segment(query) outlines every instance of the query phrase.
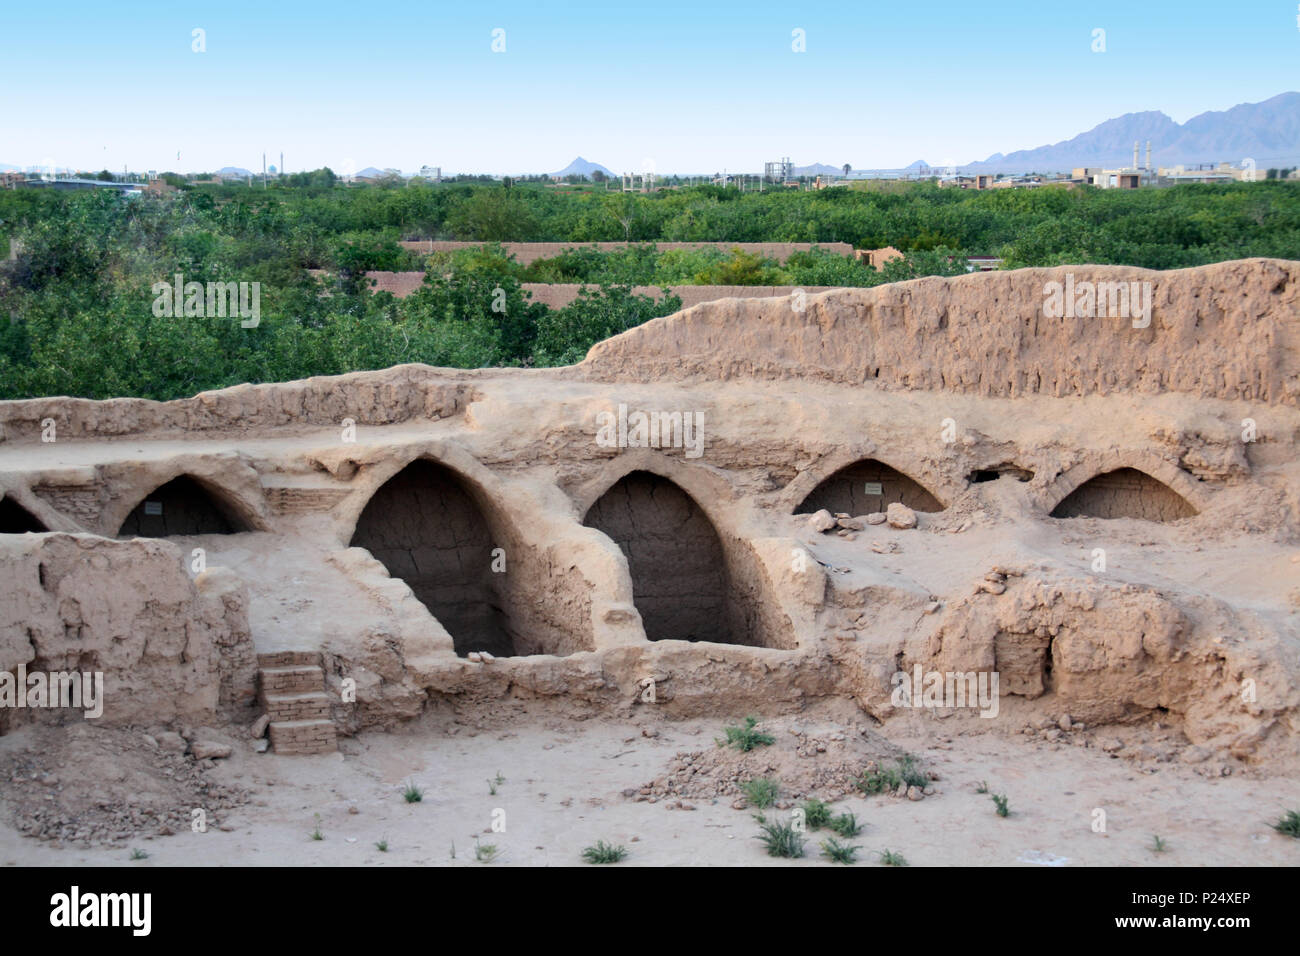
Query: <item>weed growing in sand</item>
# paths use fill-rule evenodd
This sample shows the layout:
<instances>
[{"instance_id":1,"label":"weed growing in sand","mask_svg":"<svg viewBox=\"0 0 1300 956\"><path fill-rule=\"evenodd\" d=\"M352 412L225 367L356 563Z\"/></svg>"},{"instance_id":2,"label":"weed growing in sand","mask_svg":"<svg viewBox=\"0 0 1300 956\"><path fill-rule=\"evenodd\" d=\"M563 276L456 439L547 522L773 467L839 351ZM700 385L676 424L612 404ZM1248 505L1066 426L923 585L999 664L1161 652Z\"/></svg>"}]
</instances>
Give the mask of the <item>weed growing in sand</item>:
<instances>
[{"instance_id":1,"label":"weed growing in sand","mask_svg":"<svg viewBox=\"0 0 1300 956\"><path fill-rule=\"evenodd\" d=\"M1162 853L1166 851L1168 847L1167 842L1157 835L1153 835L1152 839L1152 843L1149 849L1154 853Z\"/></svg>"},{"instance_id":2,"label":"weed growing in sand","mask_svg":"<svg viewBox=\"0 0 1300 956\"><path fill-rule=\"evenodd\" d=\"M581 855L586 862L593 864L610 864L617 863L625 859L628 853L627 849L621 845L615 846L600 839L595 845L584 848Z\"/></svg>"},{"instance_id":3,"label":"weed growing in sand","mask_svg":"<svg viewBox=\"0 0 1300 956\"><path fill-rule=\"evenodd\" d=\"M1282 834L1294 838L1300 838L1300 811L1292 810L1286 813L1278 822L1270 825L1273 829Z\"/></svg>"},{"instance_id":4,"label":"weed growing in sand","mask_svg":"<svg viewBox=\"0 0 1300 956\"><path fill-rule=\"evenodd\" d=\"M804 812L805 824L814 829L819 829L830 826L833 817L830 806L822 801L810 798L802 803L801 807Z\"/></svg>"},{"instance_id":5,"label":"weed growing in sand","mask_svg":"<svg viewBox=\"0 0 1300 956\"><path fill-rule=\"evenodd\" d=\"M381 852L388 852L389 846L387 838L385 837L374 844L377 850Z\"/></svg>"},{"instance_id":6,"label":"weed growing in sand","mask_svg":"<svg viewBox=\"0 0 1300 956\"><path fill-rule=\"evenodd\" d=\"M901 786L910 787L915 786L923 789L930 783L926 774L917 768L915 756L906 754L897 761L896 766L888 768L881 766L864 770L857 783L858 788L868 795L875 795L896 790Z\"/></svg>"},{"instance_id":7,"label":"weed growing in sand","mask_svg":"<svg viewBox=\"0 0 1300 956\"><path fill-rule=\"evenodd\" d=\"M1008 803L1008 797L1004 794L990 794L991 798L995 804L997 816L1005 818L1010 814Z\"/></svg>"},{"instance_id":8,"label":"weed growing in sand","mask_svg":"<svg viewBox=\"0 0 1300 956\"><path fill-rule=\"evenodd\" d=\"M981 781L981 783L976 787L975 791L977 794L984 795L989 793L989 789L986 781Z\"/></svg>"},{"instance_id":9,"label":"weed growing in sand","mask_svg":"<svg viewBox=\"0 0 1300 956\"><path fill-rule=\"evenodd\" d=\"M321 841L325 839L321 830L320 823L321 818L319 813L315 813L314 817L316 824L315 829L311 832L310 837L313 841Z\"/></svg>"},{"instance_id":10,"label":"weed growing in sand","mask_svg":"<svg viewBox=\"0 0 1300 956\"><path fill-rule=\"evenodd\" d=\"M487 780L490 795L497 795L497 788L505 782L506 782L506 778L498 771L494 778Z\"/></svg>"},{"instance_id":11,"label":"weed growing in sand","mask_svg":"<svg viewBox=\"0 0 1300 956\"><path fill-rule=\"evenodd\" d=\"M787 858L797 858L804 856L804 839L793 827L790 823L779 823L769 822L761 815L756 815L755 819L759 822L762 833L758 838L764 845L769 856Z\"/></svg>"},{"instance_id":12,"label":"weed growing in sand","mask_svg":"<svg viewBox=\"0 0 1300 956\"><path fill-rule=\"evenodd\" d=\"M772 745L776 739L771 735L754 729L757 723L757 718L751 716L745 718L744 726L725 726L726 741L716 741L719 746L734 746L738 751L746 752L750 751L761 745Z\"/></svg>"},{"instance_id":13,"label":"weed growing in sand","mask_svg":"<svg viewBox=\"0 0 1300 956\"><path fill-rule=\"evenodd\" d=\"M862 825L856 820L856 816L849 811L835 816L828 822L828 828L845 838L849 838L859 835L862 830Z\"/></svg>"},{"instance_id":14,"label":"weed growing in sand","mask_svg":"<svg viewBox=\"0 0 1300 956\"><path fill-rule=\"evenodd\" d=\"M776 800L779 793L779 782L770 778L755 778L741 784L741 790L748 802L753 806L762 809L770 807Z\"/></svg>"},{"instance_id":15,"label":"weed growing in sand","mask_svg":"<svg viewBox=\"0 0 1300 956\"><path fill-rule=\"evenodd\" d=\"M149 855L146 851L136 848L131 850L130 859L133 860L140 860L147 859Z\"/></svg>"},{"instance_id":16,"label":"weed growing in sand","mask_svg":"<svg viewBox=\"0 0 1300 956\"><path fill-rule=\"evenodd\" d=\"M822 856L834 862L847 865L855 862L856 851L862 847L844 844L832 837L820 844Z\"/></svg>"},{"instance_id":17,"label":"weed growing in sand","mask_svg":"<svg viewBox=\"0 0 1300 956\"><path fill-rule=\"evenodd\" d=\"M408 781L403 794L406 803L417 803L422 801L424 793L422 789L416 786L412 781Z\"/></svg>"},{"instance_id":18,"label":"weed growing in sand","mask_svg":"<svg viewBox=\"0 0 1300 956\"><path fill-rule=\"evenodd\" d=\"M490 863L497 859L500 852L496 844L479 844L476 840L475 853L475 859L481 863Z\"/></svg>"},{"instance_id":19,"label":"weed growing in sand","mask_svg":"<svg viewBox=\"0 0 1300 956\"><path fill-rule=\"evenodd\" d=\"M878 852L878 857L881 864L889 866L900 867L909 865L902 854L896 851L886 849Z\"/></svg>"}]
</instances>

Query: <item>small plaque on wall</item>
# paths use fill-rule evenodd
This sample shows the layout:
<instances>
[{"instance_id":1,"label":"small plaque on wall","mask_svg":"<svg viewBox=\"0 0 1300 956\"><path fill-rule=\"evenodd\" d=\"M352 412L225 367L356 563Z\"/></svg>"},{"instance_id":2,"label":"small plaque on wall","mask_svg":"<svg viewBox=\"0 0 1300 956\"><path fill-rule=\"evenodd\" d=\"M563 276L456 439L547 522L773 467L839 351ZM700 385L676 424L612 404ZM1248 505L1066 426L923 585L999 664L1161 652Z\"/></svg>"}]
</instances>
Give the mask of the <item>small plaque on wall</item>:
<instances>
[{"instance_id":1,"label":"small plaque on wall","mask_svg":"<svg viewBox=\"0 0 1300 956\"><path fill-rule=\"evenodd\" d=\"M864 494L868 496L879 496L883 495L883 485L879 482L867 482L865 485L865 489Z\"/></svg>"},{"instance_id":2,"label":"small plaque on wall","mask_svg":"<svg viewBox=\"0 0 1300 956\"><path fill-rule=\"evenodd\" d=\"M156 501L144 501L144 514L151 516L158 516L163 514L163 507L162 502Z\"/></svg>"}]
</instances>

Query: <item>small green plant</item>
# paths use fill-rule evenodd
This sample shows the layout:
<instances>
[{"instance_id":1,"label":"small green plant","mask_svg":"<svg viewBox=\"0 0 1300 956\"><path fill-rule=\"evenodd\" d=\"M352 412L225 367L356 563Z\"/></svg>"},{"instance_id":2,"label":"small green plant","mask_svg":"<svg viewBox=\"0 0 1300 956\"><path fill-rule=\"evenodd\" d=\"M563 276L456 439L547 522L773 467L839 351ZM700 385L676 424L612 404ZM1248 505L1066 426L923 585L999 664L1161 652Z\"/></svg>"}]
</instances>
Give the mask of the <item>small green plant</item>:
<instances>
[{"instance_id":1,"label":"small green plant","mask_svg":"<svg viewBox=\"0 0 1300 956\"><path fill-rule=\"evenodd\" d=\"M1300 811L1290 810L1276 823L1270 825L1275 831L1292 838L1300 838Z\"/></svg>"},{"instance_id":2,"label":"small green plant","mask_svg":"<svg viewBox=\"0 0 1300 956\"><path fill-rule=\"evenodd\" d=\"M628 853L627 849L621 845L615 846L600 839L595 845L584 848L581 855L587 863L596 864L610 864L617 863L625 859Z\"/></svg>"},{"instance_id":3,"label":"small green plant","mask_svg":"<svg viewBox=\"0 0 1300 956\"><path fill-rule=\"evenodd\" d=\"M1009 815L1008 797L1004 794L990 794L991 798L995 804L997 816L1005 818Z\"/></svg>"},{"instance_id":4,"label":"small green plant","mask_svg":"<svg viewBox=\"0 0 1300 956\"><path fill-rule=\"evenodd\" d=\"M1166 851L1168 847L1167 842L1157 835L1153 835L1150 850L1155 853L1162 853Z\"/></svg>"},{"instance_id":5,"label":"small green plant","mask_svg":"<svg viewBox=\"0 0 1300 956\"><path fill-rule=\"evenodd\" d=\"M833 862L848 865L856 862L855 857L856 852L860 847L842 843L833 836L820 844L823 856Z\"/></svg>"},{"instance_id":6,"label":"small green plant","mask_svg":"<svg viewBox=\"0 0 1300 956\"><path fill-rule=\"evenodd\" d=\"M791 823L779 823L769 822L759 814L757 818L763 833L757 838L763 843L769 856L785 858L797 858L804 856L804 839L793 827Z\"/></svg>"},{"instance_id":7,"label":"small green plant","mask_svg":"<svg viewBox=\"0 0 1300 956\"><path fill-rule=\"evenodd\" d=\"M499 848L494 844L479 844L476 840L475 853L475 858L477 862L484 863L490 863L499 857Z\"/></svg>"},{"instance_id":8,"label":"small green plant","mask_svg":"<svg viewBox=\"0 0 1300 956\"><path fill-rule=\"evenodd\" d=\"M930 784L928 775L916 765L916 758L912 755L906 754L899 760L899 772L903 782L909 787L918 787L923 789Z\"/></svg>"},{"instance_id":9,"label":"small green plant","mask_svg":"<svg viewBox=\"0 0 1300 956\"><path fill-rule=\"evenodd\" d=\"M855 837L861 833L862 825L856 820L856 816L849 811L835 816L829 822L827 827L845 839Z\"/></svg>"},{"instance_id":10,"label":"small green plant","mask_svg":"<svg viewBox=\"0 0 1300 956\"><path fill-rule=\"evenodd\" d=\"M311 832L310 837L313 841L321 841L325 839L321 830L320 823L321 818L319 813L315 813L314 817L316 824L315 829Z\"/></svg>"},{"instance_id":11,"label":"small green plant","mask_svg":"<svg viewBox=\"0 0 1300 956\"><path fill-rule=\"evenodd\" d=\"M929 777L917 767L915 756L906 753L891 767L878 766L877 768L864 771L857 782L858 788L868 795L875 795L896 790L902 785L909 787L915 786L924 789L929 783Z\"/></svg>"},{"instance_id":12,"label":"small green plant","mask_svg":"<svg viewBox=\"0 0 1300 956\"><path fill-rule=\"evenodd\" d=\"M878 852L878 857L881 864L889 866L900 867L909 865L902 854L896 851L886 849Z\"/></svg>"},{"instance_id":13,"label":"small green plant","mask_svg":"<svg viewBox=\"0 0 1300 956\"><path fill-rule=\"evenodd\" d=\"M976 788L975 792L981 795L985 795L989 793L989 789L986 781L982 781Z\"/></svg>"},{"instance_id":14,"label":"small green plant","mask_svg":"<svg viewBox=\"0 0 1300 956\"><path fill-rule=\"evenodd\" d=\"M760 809L765 809L771 806L776 800L779 793L779 782L770 778L754 778L741 785L741 790L747 800L751 805Z\"/></svg>"},{"instance_id":15,"label":"small green plant","mask_svg":"<svg viewBox=\"0 0 1300 956\"><path fill-rule=\"evenodd\" d=\"M819 829L830 826L833 817L830 806L822 801L810 798L801 804L806 825L813 829Z\"/></svg>"},{"instance_id":16,"label":"small green plant","mask_svg":"<svg viewBox=\"0 0 1300 956\"><path fill-rule=\"evenodd\" d=\"M375 847L381 852L388 852L389 844L386 837L375 843Z\"/></svg>"},{"instance_id":17,"label":"small green plant","mask_svg":"<svg viewBox=\"0 0 1300 956\"><path fill-rule=\"evenodd\" d=\"M131 852L130 857L131 860L140 860L147 859L149 855L146 851L135 847Z\"/></svg>"},{"instance_id":18,"label":"small green plant","mask_svg":"<svg viewBox=\"0 0 1300 956\"><path fill-rule=\"evenodd\" d=\"M421 802L424 794L423 790L415 785L413 781L409 781L403 793L404 798L406 803L416 803Z\"/></svg>"},{"instance_id":19,"label":"small green plant","mask_svg":"<svg viewBox=\"0 0 1300 956\"><path fill-rule=\"evenodd\" d=\"M718 741L720 746L730 745L743 752L748 752L761 745L771 745L776 741L772 735L756 730L757 718L750 716L745 718L743 726L728 726L724 728L726 739L725 743Z\"/></svg>"},{"instance_id":20,"label":"small green plant","mask_svg":"<svg viewBox=\"0 0 1300 956\"><path fill-rule=\"evenodd\" d=\"M499 786L506 782L506 779L499 770L495 776L494 781L495 785Z\"/></svg>"}]
</instances>

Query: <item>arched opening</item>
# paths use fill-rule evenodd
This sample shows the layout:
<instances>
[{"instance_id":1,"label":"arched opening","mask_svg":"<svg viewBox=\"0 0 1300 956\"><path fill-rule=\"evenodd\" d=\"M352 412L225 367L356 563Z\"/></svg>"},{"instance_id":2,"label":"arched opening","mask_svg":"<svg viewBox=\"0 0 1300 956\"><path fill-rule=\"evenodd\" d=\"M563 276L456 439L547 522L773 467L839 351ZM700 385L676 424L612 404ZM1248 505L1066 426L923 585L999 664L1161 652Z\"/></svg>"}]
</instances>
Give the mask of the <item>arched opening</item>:
<instances>
[{"instance_id":1,"label":"arched opening","mask_svg":"<svg viewBox=\"0 0 1300 956\"><path fill-rule=\"evenodd\" d=\"M1168 522L1196 515L1197 511L1187 500L1165 484L1141 471L1133 468L1122 468L1095 476L1082 484L1062 500L1050 513L1053 518L1091 517L1104 519L1123 518L1135 518L1159 522Z\"/></svg>"},{"instance_id":2,"label":"arched opening","mask_svg":"<svg viewBox=\"0 0 1300 956\"><path fill-rule=\"evenodd\" d=\"M646 471L633 471L617 482L592 505L584 519L585 526L601 531L619 545L628 561L633 587L633 597L648 639L750 643L733 635L729 611L730 585L728 567L721 540L711 521L688 494L670 480Z\"/></svg>"},{"instance_id":3,"label":"arched opening","mask_svg":"<svg viewBox=\"0 0 1300 956\"><path fill-rule=\"evenodd\" d=\"M187 475L181 475L162 485L145 497L129 514L118 531L118 537L164 537L215 534L233 534L250 530L244 521L228 506L212 494L198 481Z\"/></svg>"},{"instance_id":4,"label":"arched opening","mask_svg":"<svg viewBox=\"0 0 1300 956\"><path fill-rule=\"evenodd\" d=\"M497 579L504 577L493 570L493 534L484 513L459 476L446 466L424 458L411 463L377 490L360 515L350 544L366 549L396 577L404 581L451 635L456 652L461 655L484 650L496 656L513 656L515 646Z\"/></svg>"},{"instance_id":5,"label":"arched opening","mask_svg":"<svg viewBox=\"0 0 1300 956\"><path fill-rule=\"evenodd\" d=\"M5 534L40 533L49 530L35 516L17 502L4 496L0 501L0 532Z\"/></svg>"},{"instance_id":6,"label":"arched opening","mask_svg":"<svg viewBox=\"0 0 1300 956\"><path fill-rule=\"evenodd\" d=\"M942 511L945 507L926 488L908 476L875 459L864 459L842 468L821 482L795 510L795 514L810 514L823 509L835 513L845 513L856 516L884 511L890 503L899 502L916 511L925 513Z\"/></svg>"}]
</instances>

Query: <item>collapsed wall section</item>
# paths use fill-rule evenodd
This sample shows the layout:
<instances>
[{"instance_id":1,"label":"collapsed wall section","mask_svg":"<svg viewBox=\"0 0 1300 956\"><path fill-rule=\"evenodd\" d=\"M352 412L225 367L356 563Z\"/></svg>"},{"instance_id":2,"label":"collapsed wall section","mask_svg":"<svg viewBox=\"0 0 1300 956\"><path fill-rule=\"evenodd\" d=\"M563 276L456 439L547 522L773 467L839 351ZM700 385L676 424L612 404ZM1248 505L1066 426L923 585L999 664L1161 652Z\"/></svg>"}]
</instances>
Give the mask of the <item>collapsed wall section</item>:
<instances>
[{"instance_id":1,"label":"collapsed wall section","mask_svg":"<svg viewBox=\"0 0 1300 956\"><path fill-rule=\"evenodd\" d=\"M21 665L28 675L54 672L103 673L103 720L105 724L162 723L175 719L200 721L220 713L235 719L247 719L253 699L256 665L247 616L247 594L231 572L214 568L192 581L185 572L181 550L166 542L146 539L116 541L91 535L44 534L0 539L0 670L15 675ZM65 708L23 708L0 706L0 728L43 717L80 719L82 712Z\"/></svg>"}]
</instances>

